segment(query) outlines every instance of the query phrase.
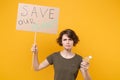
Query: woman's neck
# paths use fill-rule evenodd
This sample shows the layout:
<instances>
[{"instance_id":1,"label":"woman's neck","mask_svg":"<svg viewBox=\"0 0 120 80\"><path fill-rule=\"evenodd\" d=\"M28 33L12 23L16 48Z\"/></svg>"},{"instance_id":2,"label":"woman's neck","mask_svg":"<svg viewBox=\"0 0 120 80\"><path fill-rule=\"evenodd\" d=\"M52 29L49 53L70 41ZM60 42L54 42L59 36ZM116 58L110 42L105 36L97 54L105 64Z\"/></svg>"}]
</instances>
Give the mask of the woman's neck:
<instances>
[{"instance_id":1,"label":"woman's neck","mask_svg":"<svg viewBox=\"0 0 120 80\"><path fill-rule=\"evenodd\" d=\"M67 54L72 54L72 51L70 50L63 50L62 53Z\"/></svg>"},{"instance_id":2,"label":"woman's neck","mask_svg":"<svg viewBox=\"0 0 120 80\"><path fill-rule=\"evenodd\" d=\"M59 53L63 56L63 57L68 59L74 57L75 54L70 51L72 50L64 50Z\"/></svg>"}]
</instances>

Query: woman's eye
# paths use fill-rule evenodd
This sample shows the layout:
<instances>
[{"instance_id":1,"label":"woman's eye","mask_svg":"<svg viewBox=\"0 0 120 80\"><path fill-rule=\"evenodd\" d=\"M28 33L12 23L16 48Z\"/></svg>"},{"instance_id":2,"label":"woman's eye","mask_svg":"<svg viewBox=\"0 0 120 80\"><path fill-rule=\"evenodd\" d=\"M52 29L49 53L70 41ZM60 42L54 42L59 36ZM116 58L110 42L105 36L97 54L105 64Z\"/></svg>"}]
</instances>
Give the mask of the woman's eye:
<instances>
[{"instance_id":1,"label":"woman's eye","mask_svg":"<svg viewBox=\"0 0 120 80\"><path fill-rule=\"evenodd\" d=\"M72 39L68 39L71 41L72 41Z\"/></svg>"},{"instance_id":2,"label":"woman's eye","mask_svg":"<svg viewBox=\"0 0 120 80\"><path fill-rule=\"evenodd\" d=\"M63 39L63 41L66 41L68 39Z\"/></svg>"}]
</instances>

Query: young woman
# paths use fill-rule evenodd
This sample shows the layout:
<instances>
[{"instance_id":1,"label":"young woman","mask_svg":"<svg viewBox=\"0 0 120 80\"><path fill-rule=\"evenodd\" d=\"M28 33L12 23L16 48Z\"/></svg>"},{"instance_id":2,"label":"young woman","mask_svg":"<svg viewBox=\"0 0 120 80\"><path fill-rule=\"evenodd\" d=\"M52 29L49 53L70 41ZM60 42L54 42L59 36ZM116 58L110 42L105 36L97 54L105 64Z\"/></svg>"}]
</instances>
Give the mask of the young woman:
<instances>
[{"instance_id":1,"label":"young woman","mask_svg":"<svg viewBox=\"0 0 120 80\"><path fill-rule=\"evenodd\" d=\"M73 52L72 51L73 46L74 46L79 42L79 38L78 37L74 31L70 29L67 29L62 31L57 39L57 43L64 48L63 49L63 50L56 52L55 52L51 54L41 63L39 63L38 58L38 51L37 46L38 45L34 44L31 49L33 53L33 65L34 69L38 71L39 70L40 70L50 65L53 65L54 67L54 72L55 72L54 76L54 80L76 80L77 75L79 70L80 70L83 76L84 80L91 80L91 78L88 71L89 65L89 63L83 60L81 56Z\"/></svg>"}]
</instances>

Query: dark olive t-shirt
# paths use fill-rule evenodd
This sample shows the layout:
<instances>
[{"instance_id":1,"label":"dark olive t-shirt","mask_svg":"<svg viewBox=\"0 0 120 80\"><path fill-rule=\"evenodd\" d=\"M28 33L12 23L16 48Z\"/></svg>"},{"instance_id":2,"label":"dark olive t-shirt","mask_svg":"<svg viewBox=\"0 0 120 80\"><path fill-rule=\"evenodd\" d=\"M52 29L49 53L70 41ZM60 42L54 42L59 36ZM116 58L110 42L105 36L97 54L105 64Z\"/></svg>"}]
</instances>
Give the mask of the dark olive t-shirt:
<instances>
[{"instance_id":1,"label":"dark olive t-shirt","mask_svg":"<svg viewBox=\"0 0 120 80\"><path fill-rule=\"evenodd\" d=\"M76 54L75 55L73 58L67 59L62 57L60 53L61 52L56 52L52 54L47 57L47 59L50 65L51 64L52 65L53 63L55 73L54 78L54 80L76 80L77 75L80 68L80 65L82 61L82 57L80 55Z\"/></svg>"}]
</instances>

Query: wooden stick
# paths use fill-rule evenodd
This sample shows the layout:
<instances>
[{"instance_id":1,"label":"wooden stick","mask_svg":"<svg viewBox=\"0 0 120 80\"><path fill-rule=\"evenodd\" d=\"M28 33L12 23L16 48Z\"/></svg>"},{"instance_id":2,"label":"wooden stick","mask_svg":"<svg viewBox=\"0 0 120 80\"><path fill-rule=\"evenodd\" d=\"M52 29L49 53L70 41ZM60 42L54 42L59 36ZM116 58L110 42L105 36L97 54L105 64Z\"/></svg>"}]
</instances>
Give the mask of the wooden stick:
<instances>
[{"instance_id":1,"label":"wooden stick","mask_svg":"<svg viewBox=\"0 0 120 80\"><path fill-rule=\"evenodd\" d=\"M34 44L32 45L36 45L36 40L37 36L36 38L37 32L35 32L34 37ZM33 57L34 53L32 56L32 63L31 70L33 67L33 63L34 55Z\"/></svg>"},{"instance_id":2,"label":"wooden stick","mask_svg":"<svg viewBox=\"0 0 120 80\"><path fill-rule=\"evenodd\" d=\"M35 32L34 37L34 44L36 44L36 38L37 32Z\"/></svg>"}]
</instances>

